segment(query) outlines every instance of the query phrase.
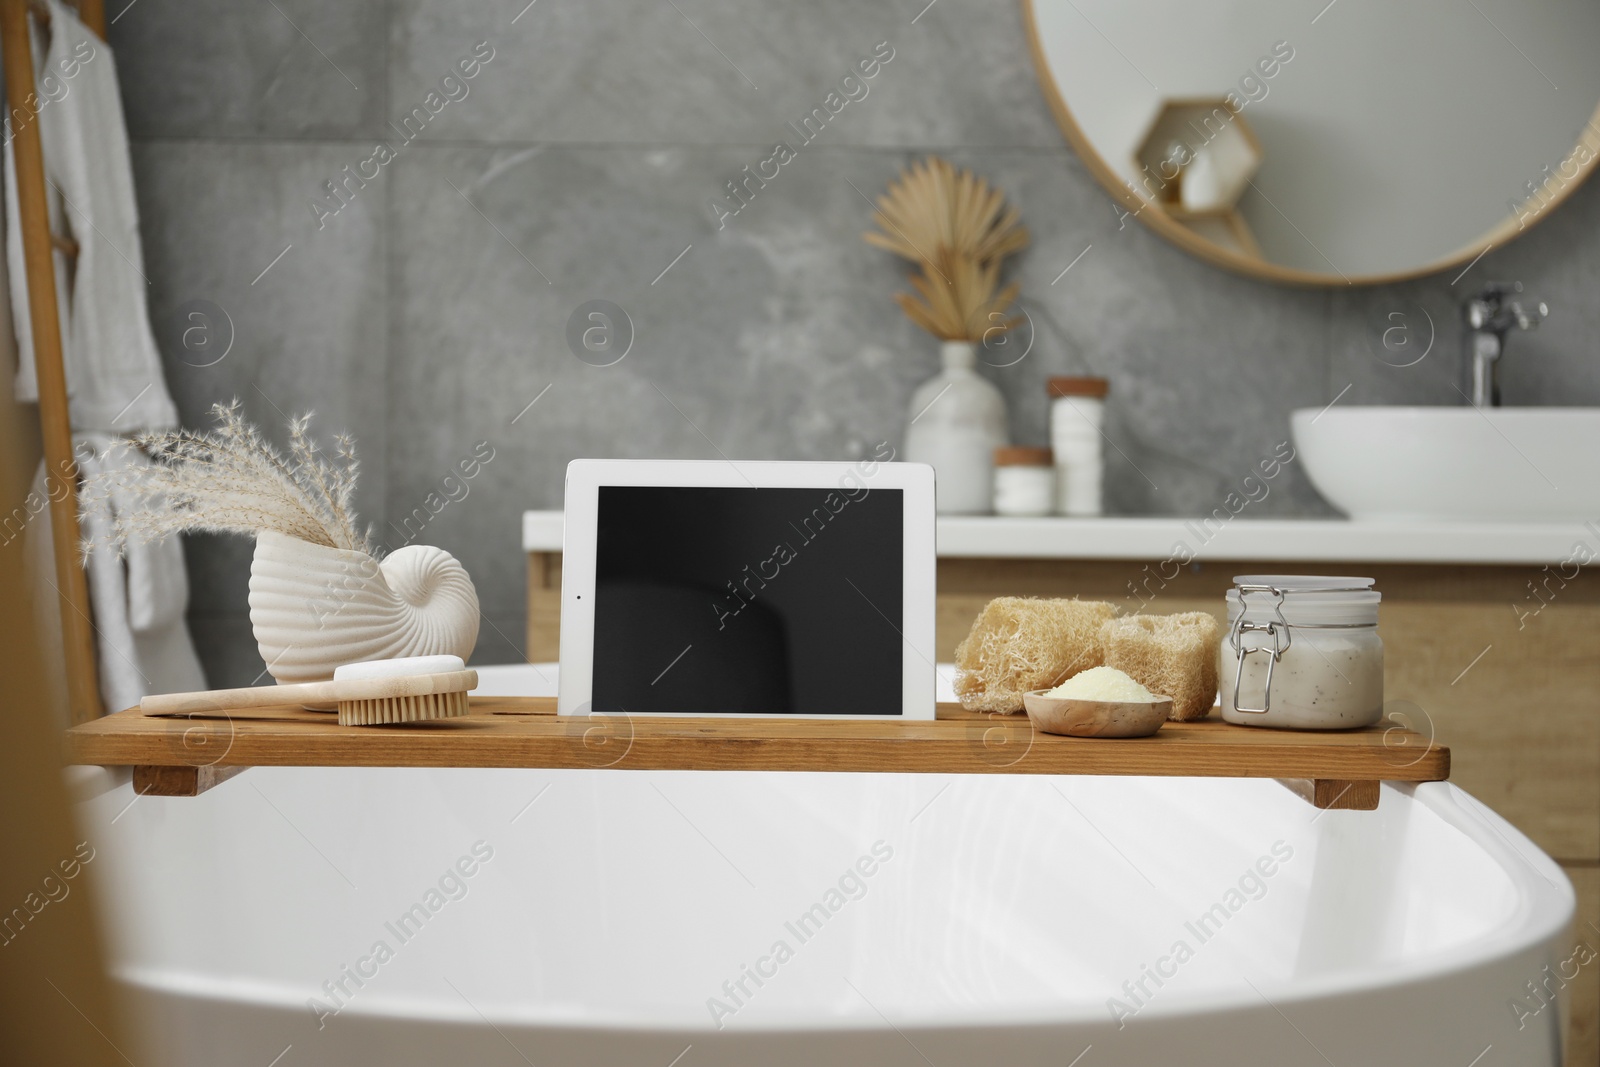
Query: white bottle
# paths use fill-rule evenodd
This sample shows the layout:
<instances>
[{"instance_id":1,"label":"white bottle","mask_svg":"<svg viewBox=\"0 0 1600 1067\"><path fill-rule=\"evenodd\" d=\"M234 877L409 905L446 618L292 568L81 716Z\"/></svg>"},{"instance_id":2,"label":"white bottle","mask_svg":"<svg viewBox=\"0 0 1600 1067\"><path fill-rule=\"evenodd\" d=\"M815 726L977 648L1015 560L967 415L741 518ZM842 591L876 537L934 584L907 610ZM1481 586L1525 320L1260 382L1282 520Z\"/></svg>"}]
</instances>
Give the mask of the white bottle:
<instances>
[{"instance_id":1,"label":"white bottle","mask_svg":"<svg viewBox=\"0 0 1600 1067\"><path fill-rule=\"evenodd\" d=\"M1056 507L1060 514L1071 516L1097 516L1102 514L1103 432L1108 381L1102 378L1082 377L1051 377L1046 384L1051 399L1050 432L1057 477Z\"/></svg>"},{"instance_id":2,"label":"white bottle","mask_svg":"<svg viewBox=\"0 0 1600 1067\"><path fill-rule=\"evenodd\" d=\"M933 465L936 478L936 512L940 514L982 514L990 512L993 498L993 452L1007 441L1005 404L999 389L976 373L974 343L963 341L945 341L941 348L943 372L915 390L910 406L906 443L906 460Z\"/></svg>"}]
</instances>

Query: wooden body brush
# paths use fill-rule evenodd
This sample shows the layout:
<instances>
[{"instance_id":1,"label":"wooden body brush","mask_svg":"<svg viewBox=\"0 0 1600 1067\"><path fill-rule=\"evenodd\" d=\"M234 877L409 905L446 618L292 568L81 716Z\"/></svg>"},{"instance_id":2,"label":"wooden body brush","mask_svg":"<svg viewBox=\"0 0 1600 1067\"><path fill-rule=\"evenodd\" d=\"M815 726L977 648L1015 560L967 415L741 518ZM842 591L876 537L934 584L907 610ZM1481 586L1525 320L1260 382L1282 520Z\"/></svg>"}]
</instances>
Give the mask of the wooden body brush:
<instances>
[{"instance_id":1,"label":"wooden body brush","mask_svg":"<svg viewBox=\"0 0 1600 1067\"><path fill-rule=\"evenodd\" d=\"M332 681L145 696L140 703L140 710L147 715L174 715L293 704L336 704L339 725L374 725L420 721L462 716L468 712L468 692L477 686L477 672L466 668L460 656L440 655L358 663L337 667Z\"/></svg>"}]
</instances>

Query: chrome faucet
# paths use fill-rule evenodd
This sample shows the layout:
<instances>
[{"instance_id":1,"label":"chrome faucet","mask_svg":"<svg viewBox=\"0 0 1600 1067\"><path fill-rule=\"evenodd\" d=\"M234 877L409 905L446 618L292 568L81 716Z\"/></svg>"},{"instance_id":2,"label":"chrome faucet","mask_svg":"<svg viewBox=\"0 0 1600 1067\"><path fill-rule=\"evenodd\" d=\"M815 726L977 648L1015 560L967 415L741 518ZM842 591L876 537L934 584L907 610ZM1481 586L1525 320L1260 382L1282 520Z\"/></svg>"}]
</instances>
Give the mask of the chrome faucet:
<instances>
[{"instance_id":1,"label":"chrome faucet","mask_svg":"<svg viewBox=\"0 0 1600 1067\"><path fill-rule=\"evenodd\" d=\"M1521 330L1533 330L1548 313L1548 306L1542 300L1533 309L1537 315L1530 314L1514 296L1522 291L1521 282L1508 283L1490 283L1464 304L1464 317L1468 328L1465 338L1471 376L1471 404L1479 408L1499 406L1501 402L1497 377L1499 360L1504 353L1506 335L1514 327Z\"/></svg>"}]
</instances>

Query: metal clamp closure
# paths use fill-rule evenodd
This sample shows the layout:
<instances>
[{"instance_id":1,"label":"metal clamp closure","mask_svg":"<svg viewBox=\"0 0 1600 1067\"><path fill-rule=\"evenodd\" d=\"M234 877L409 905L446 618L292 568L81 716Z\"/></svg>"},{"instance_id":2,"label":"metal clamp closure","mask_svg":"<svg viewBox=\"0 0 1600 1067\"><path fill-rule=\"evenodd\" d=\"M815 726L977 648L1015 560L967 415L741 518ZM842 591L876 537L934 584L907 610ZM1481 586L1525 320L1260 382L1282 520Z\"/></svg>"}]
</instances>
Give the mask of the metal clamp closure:
<instances>
[{"instance_id":1,"label":"metal clamp closure","mask_svg":"<svg viewBox=\"0 0 1600 1067\"><path fill-rule=\"evenodd\" d=\"M1236 675L1233 696L1233 710L1238 713L1253 714L1265 714L1270 710L1271 688L1275 664L1292 642L1291 628L1283 616L1282 609L1285 595L1282 589L1268 585L1242 585L1238 587L1240 603L1240 613L1230 630L1229 641L1237 656ZM1240 689L1246 656L1259 652L1269 656L1261 707L1243 707L1240 702ZM1245 620L1249 609L1248 596L1253 593L1268 593L1274 597L1271 609L1273 617L1264 624ZM1254 645L1247 647L1242 643L1241 636L1248 632L1266 633L1271 639L1270 645Z\"/></svg>"}]
</instances>

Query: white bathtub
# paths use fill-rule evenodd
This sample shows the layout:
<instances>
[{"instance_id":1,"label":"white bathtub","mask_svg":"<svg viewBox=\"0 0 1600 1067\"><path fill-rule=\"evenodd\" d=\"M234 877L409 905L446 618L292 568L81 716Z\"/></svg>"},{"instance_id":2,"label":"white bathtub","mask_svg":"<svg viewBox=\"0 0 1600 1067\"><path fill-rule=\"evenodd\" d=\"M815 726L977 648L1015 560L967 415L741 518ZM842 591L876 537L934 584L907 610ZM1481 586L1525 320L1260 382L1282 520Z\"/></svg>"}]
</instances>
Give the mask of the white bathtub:
<instances>
[{"instance_id":1,"label":"white bathtub","mask_svg":"<svg viewBox=\"0 0 1600 1067\"><path fill-rule=\"evenodd\" d=\"M1561 869L1508 824L1448 783L1385 791L1378 812L1319 812L1272 781L831 774L256 768L195 799L134 798L125 783L81 803L93 875L110 912L115 973L147 1029L134 1062L178 1067L487 1064L577 1065L1075 1065L1559 1065L1565 1000L1545 1007L1527 989L1561 967L1575 896ZM485 687L534 690L523 668Z\"/></svg>"}]
</instances>

